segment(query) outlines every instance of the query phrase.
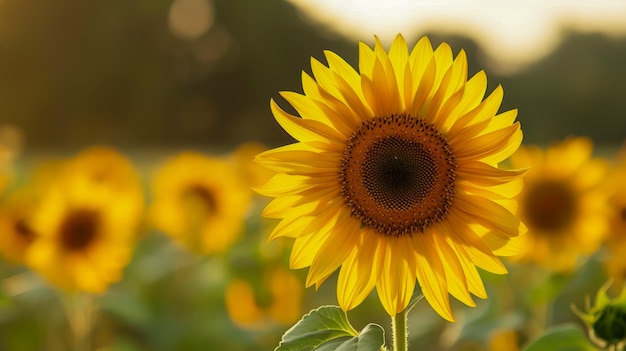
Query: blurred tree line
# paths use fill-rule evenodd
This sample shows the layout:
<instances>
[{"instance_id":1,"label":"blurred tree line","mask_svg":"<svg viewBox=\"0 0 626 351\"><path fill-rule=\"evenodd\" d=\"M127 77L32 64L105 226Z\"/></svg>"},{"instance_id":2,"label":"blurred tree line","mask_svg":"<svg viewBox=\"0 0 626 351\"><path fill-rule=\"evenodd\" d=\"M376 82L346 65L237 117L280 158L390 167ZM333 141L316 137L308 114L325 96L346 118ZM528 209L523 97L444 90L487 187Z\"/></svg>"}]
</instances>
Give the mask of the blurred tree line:
<instances>
[{"instance_id":1,"label":"blurred tree line","mask_svg":"<svg viewBox=\"0 0 626 351\"><path fill-rule=\"evenodd\" d=\"M335 51L355 66L358 54L357 44L309 21L292 4L282 0L215 0L209 2L211 13L206 30L194 37L177 35L172 28L172 0L66 0L62 1L0 0L0 124L12 123L23 131L29 149L72 148L104 143L125 147L149 147L207 145L229 147L251 139L273 145L291 141L272 119L268 102L282 90L301 91L300 71L309 71L311 55L322 61L324 48ZM527 143L546 143L571 135L589 135L597 143L613 146L622 143L626 134L626 38L612 38L597 34L583 34L569 31L555 53L513 76L497 76L485 66L484 55L471 39L430 34L435 46L442 40L449 41L455 52L464 47L469 56L471 74L485 67L492 88L501 83L505 89L504 109L519 108ZM363 37L363 42L372 43L373 37Z\"/></svg>"}]
</instances>

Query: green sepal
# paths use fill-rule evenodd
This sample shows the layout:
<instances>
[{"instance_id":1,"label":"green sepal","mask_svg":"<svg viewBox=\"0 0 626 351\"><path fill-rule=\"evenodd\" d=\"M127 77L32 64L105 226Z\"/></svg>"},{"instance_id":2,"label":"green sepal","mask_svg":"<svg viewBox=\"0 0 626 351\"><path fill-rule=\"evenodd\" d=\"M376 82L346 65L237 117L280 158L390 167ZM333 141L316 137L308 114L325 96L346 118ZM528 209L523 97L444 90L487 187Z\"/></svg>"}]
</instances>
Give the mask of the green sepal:
<instances>
[{"instance_id":1,"label":"green sepal","mask_svg":"<svg viewBox=\"0 0 626 351\"><path fill-rule=\"evenodd\" d=\"M380 351L384 345L384 329L376 324L368 324L359 334L350 324L345 313L339 306L323 306L310 312L284 334L280 343L274 351Z\"/></svg>"}]
</instances>

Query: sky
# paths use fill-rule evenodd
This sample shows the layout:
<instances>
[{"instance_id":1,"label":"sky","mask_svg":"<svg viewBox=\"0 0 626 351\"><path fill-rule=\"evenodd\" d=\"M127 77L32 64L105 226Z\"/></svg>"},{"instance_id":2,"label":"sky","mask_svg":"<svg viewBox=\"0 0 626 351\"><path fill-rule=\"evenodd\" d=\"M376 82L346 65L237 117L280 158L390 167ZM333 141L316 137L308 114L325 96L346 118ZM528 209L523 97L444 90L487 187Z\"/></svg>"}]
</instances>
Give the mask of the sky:
<instances>
[{"instance_id":1,"label":"sky","mask_svg":"<svg viewBox=\"0 0 626 351\"><path fill-rule=\"evenodd\" d=\"M626 36L626 0L416 0L289 0L305 11L313 20L328 24L340 33L349 37L371 43L374 34L389 44L397 33L403 33L409 43L416 40L425 31L435 31L446 34L464 34L471 37L485 50L492 67L502 73L513 73L550 53L558 45L563 28L571 28L584 32L600 32L615 36Z\"/></svg>"}]
</instances>

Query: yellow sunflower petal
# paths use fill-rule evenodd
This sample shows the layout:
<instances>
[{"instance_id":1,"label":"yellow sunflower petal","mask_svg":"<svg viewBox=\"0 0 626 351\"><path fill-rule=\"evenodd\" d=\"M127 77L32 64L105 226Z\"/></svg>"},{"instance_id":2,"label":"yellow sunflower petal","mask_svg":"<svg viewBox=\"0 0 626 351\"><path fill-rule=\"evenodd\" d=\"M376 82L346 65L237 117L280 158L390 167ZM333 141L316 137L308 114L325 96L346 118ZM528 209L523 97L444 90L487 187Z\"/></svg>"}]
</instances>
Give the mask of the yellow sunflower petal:
<instances>
[{"instance_id":1,"label":"yellow sunflower petal","mask_svg":"<svg viewBox=\"0 0 626 351\"><path fill-rule=\"evenodd\" d=\"M389 57L398 86L399 96L401 99L402 109L406 108L406 102L412 95L412 89L409 62L409 54L406 42L402 35L397 35L394 39L389 50Z\"/></svg>"},{"instance_id":2,"label":"yellow sunflower petal","mask_svg":"<svg viewBox=\"0 0 626 351\"><path fill-rule=\"evenodd\" d=\"M445 239L454 252L456 257L458 258L466 278L469 291L476 296L483 299L487 297L487 294L481 278L475 266L467 253L463 248L462 245L458 245L454 238L448 235Z\"/></svg>"},{"instance_id":3,"label":"yellow sunflower petal","mask_svg":"<svg viewBox=\"0 0 626 351\"><path fill-rule=\"evenodd\" d=\"M486 198L479 196L468 195L458 196L455 204L459 210L458 215L462 216L469 219L474 218L478 224L485 226L488 230L493 230L508 236L517 236L521 233L525 232L526 228L519 218L499 204Z\"/></svg>"},{"instance_id":4,"label":"yellow sunflower petal","mask_svg":"<svg viewBox=\"0 0 626 351\"><path fill-rule=\"evenodd\" d=\"M446 224L450 233L454 234L453 238L456 242L459 248L464 251L473 264L487 271L498 274L506 274L508 271L499 258L491 251L477 234L465 226L458 225L465 222L455 214L449 214L449 225L447 222Z\"/></svg>"},{"instance_id":5,"label":"yellow sunflower petal","mask_svg":"<svg viewBox=\"0 0 626 351\"><path fill-rule=\"evenodd\" d=\"M481 160L487 163L497 163L509 157L512 153L516 151L520 144L522 139L522 135L519 122L512 125L493 132L491 132L463 142L455 143L453 147L458 151L455 152L458 158L464 160Z\"/></svg>"},{"instance_id":6,"label":"yellow sunflower petal","mask_svg":"<svg viewBox=\"0 0 626 351\"><path fill-rule=\"evenodd\" d=\"M454 251L445 240L445 237L437 235L433 237L438 255L442 258L441 260L443 264L450 294L460 301L469 306L475 307L476 305L471 296L468 288L467 279L459 259Z\"/></svg>"},{"instance_id":7,"label":"yellow sunflower petal","mask_svg":"<svg viewBox=\"0 0 626 351\"><path fill-rule=\"evenodd\" d=\"M443 125L450 125L454 123L450 112L458 103L462 97L462 92L454 99L454 103L449 106L445 103L464 86L467 80L467 58L465 52L461 51L448 70L442 79L441 86L446 88L438 89L436 93L429 104L426 114L433 117L433 123L442 127L440 130L447 130L448 128ZM447 110L443 108L447 106Z\"/></svg>"},{"instance_id":8,"label":"yellow sunflower petal","mask_svg":"<svg viewBox=\"0 0 626 351\"><path fill-rule=\"evenodd\" d=\"M412 296L415 287L416 279L416 268L417 264L414 250L412 248L412 243L410 238L406 237L398 237L383 243L381 248L382 256L380 271L377 286L377 291L382 304L388 314L392 316L403 311L407 306Z\"/></svg>"},{"instance_id":9,"label":"yellow sunflower petal","mask_svg":"<svg viewBox=\"0 0 626 351\"><path fill-rule=\"evenodd\" d=\"M342 140L342 136L324 124L314 120L305 120L292 115L286 112L279 107L273 99L270 102L271 109L276 120L289 134L299 141L308 142L322 141L327 144L332 145Z\"/></svg>"},{"instance_id":10,"label":"yellow sunflower petal","mask_svg":"<svg viewBox=\"0 0 626 351\"><path fill-rule=\"evenodd\" d=\"M324 279L334 272L347 258L355 248L357 243L360 238L360 222L353 220L345 220L332 231L329 237L317 253L314 258L306 280L306 286L308 287Z\"/></svg>"},{"instance_id":11,"label":"yellow sunflower petal","mask_svg":"<svg viewBox=\"0 0 626 351\"><path fill-rule=\"evenodd\" d=\"M423 295L436 312L449 321L454 321L448 295L448 288L446 280L444 268L440 258L435 249L430 233L426 233L423 235L414 235L414 248L417 253L417 276Z\"/></svg>"},{"instance_id":12,"label":"yellow sunflower petal","mask_svg":"<svg viewBox=\"0 0 626 351\"><path fill-rule=\"evenodd\" d=\"M495 116L501 104L503 97L503 90L499 84L491 94L476 107L460 117L456 121L451 127L449 133L451 143L458 138L468 138L468 131L463 129L473 125L479 125L475 130L470 130L469 136L475 136L484 128L480 126L486 126L489 122L489 118ZM486 77L483 83L486 84ZM482 122L486 122L482 125L480 123Z\"/></svg>"},{"instance_id":13,"label":"yellow sunflower petal","mask_svg":"<svg viewBox=\"0 0 626 351\"><path fill-rule=\"evenodd\" d=\"M366 230L362 230L361 243L343 263L338 277L337 286L337 296L340 306L345 310L350 310L360 304L369 294L373 289L376 283L378 267L377 263L380 258L378 251L379 245L379 239L375 233L370 233Z\"/></svg>"},{"instance_id":14,"label":"yellow sunflower petal","mask_svg":"<svg viewBox=\"0 0 626 351\"><path fill-rule=\"evenodd\" d=\"M466 179L471 179L475 184L488 185L495 185L509 182L518 179L526 173L528 169L504 169L498 168L486 163L478 161L469 161L458 164L457 172L460 178Z\"/></svg>"}]
</instances>

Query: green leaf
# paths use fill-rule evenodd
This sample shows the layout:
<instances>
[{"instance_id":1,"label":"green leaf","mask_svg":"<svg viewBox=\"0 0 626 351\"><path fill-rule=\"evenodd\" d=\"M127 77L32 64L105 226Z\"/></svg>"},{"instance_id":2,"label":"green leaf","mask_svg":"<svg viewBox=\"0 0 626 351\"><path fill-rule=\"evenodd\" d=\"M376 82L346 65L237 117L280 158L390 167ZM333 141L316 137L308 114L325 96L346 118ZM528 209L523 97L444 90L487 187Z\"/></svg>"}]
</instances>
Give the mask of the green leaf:
<instances>
[{"instance_id":1,"label":"green leaf","mask_svg":"<svg viewBox=\"0 0 626 351\"><path fill-rule=\"evenodd\" d=\"M524 351L551 351L555 350L564 351L596 351L597 349L589 341L581 329L572 324L564 324L548 331L524 349Z\"/></svg>"},{"instance_id":2,"label":"green leaf","mask_svg":"<svg viewBox=\"0 0 626 351\"><path fill-rule=\"evenodd\" d=\"M275 351L380 351L384 344L384 329L377 324L369 324L359 333L351 326L344 311L336 306L323 306L310 312L284 334L282 339Z\"/></svg>"}]
</instances>

